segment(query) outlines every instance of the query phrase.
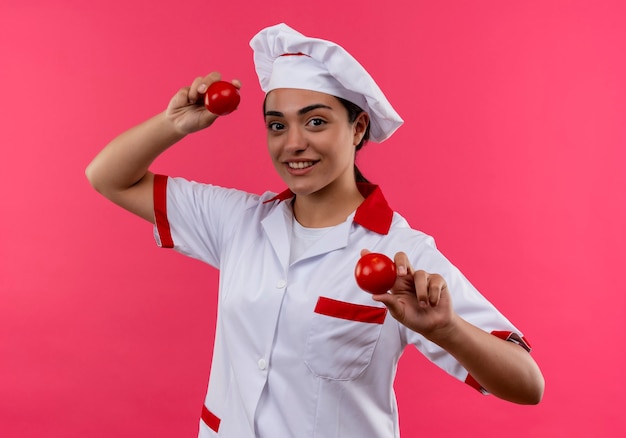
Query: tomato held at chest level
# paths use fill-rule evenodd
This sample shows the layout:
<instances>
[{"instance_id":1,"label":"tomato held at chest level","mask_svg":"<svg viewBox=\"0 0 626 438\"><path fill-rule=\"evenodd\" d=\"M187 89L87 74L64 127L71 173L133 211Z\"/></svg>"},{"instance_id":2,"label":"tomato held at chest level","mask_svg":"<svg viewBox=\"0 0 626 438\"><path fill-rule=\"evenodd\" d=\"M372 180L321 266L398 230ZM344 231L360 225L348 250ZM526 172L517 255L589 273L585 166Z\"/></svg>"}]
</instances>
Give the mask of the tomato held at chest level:
<instances>
[{"instance_id":1,"label":"tomato held at chest level","mask_svg":"<svg viewBox=\"0 0 626 438\"><path fill-rule=\"evenodd\" d=\"M395 264L390 258L383 254L377 253L368 253L360 258L355 267L355 276L357 283L361 289L373 294L384 294L394 285L396 278L396 268Z\"/></svg>"},{"instance_id":2,"label":"tomato held at chest level","mask_svg":"<svg viewBox=\"0 0 626 438\"><path fill-rule=\"evenodd\" d=\"M240 100L240 95L238 89L231 83L224 81L218 81L211 84L208 88L205 95L205 106L211 113L222 116L231 113L238 107Z\"/></svg>"}]
</instances>

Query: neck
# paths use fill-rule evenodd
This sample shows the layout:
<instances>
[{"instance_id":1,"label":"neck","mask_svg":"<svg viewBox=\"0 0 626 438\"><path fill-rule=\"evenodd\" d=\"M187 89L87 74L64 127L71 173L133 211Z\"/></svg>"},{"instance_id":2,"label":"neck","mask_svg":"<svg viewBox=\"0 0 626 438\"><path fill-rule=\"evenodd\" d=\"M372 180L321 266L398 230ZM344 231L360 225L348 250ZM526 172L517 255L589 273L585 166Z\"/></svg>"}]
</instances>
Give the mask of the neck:
<instances>
[{"instance_id":1,"label":"neck","mask_svg":"<svg viewBox=\"0 0 626 438\"><path fill-rule=\"evenodd\" d=\"M355 211L364 200L355 183L350 189L338 193L334 192L331 197L329 194L317 192L309 195L298 195L294 201L293 209L295 217L302 226L310 228L317 228L334 226L344 222L351 213Z\"/></svg>"}]
</instances>

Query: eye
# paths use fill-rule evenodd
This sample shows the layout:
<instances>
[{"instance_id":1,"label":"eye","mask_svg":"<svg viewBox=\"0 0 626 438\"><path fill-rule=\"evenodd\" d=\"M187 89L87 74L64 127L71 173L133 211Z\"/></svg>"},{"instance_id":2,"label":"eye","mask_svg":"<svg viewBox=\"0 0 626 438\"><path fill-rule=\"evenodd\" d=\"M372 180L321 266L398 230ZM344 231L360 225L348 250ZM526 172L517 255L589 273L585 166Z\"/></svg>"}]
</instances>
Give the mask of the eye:
<instances>
[{"instance_id":1,"label":"eye","mask_svg":"<svg viewBox=\"0 0 626 438\"><path fill-rule=\"evenodd\" d=\"M280 131L284 129L286 127L281 123L277 122L273 121L274 122L269 122L267 125L267 129L271 131Z\"/></svg>"},{"instance_id":2,"label":"eye","mask_svg":"<svg viewBox=\"0 0 626 438\"><path fill-rule=\"evenodd\" d=\"M309 120L307 124L313 127L320 127L326 124L327 122L324 120L320 118L314 118L310 120Z\"/></svg>"}]
</instances>

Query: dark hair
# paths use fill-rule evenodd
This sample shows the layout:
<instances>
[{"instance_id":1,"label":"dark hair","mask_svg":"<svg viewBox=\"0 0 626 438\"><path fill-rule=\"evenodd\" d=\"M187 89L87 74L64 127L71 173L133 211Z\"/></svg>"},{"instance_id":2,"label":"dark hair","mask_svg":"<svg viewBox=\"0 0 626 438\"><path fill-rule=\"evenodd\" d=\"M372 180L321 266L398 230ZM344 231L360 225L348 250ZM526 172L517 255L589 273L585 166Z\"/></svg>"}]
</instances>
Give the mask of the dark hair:
<instances>
[{"instance_id":1,"label":"dark hair","mask_svg":"<svg viewBox=\"0 0 626 438\"><path fill-rule=\"evenodd\" d=\"M359 115L364 111L357 105L345 99L335 96L346 109L348 113L348 117L349 123L354 123ZM358 152L365 144L369 139L370 135L370 125L369 121L365 132L360 142L356 147L356 152ZM355 162L354 167L354 173L356 182L360 182L369 183L370 181L365 178L358 168ZM267 93L263 102L263 114L265 115L266 104L267 98Z\"/></svg>"},{"instance_id":2,"label":"dark hair","mask_svg":"<svg viewBox=\"0 0 626 438\"><path fill-rule=\"evenodd\" d=\"M359 115L364 111L357 105L343 98L337 97L337 98L342 104L346 109L348 113L348 118L350 123L354 123ZM369 139L370 135L370 125L369 121L365 132L360 142L356 147L356 152L358 152L365 144ZM354 170L355 178L356 182L362 182L369 183L370 181L366 179L360 171L355 162L354 166Z\"/></svg>"}]
</instances>

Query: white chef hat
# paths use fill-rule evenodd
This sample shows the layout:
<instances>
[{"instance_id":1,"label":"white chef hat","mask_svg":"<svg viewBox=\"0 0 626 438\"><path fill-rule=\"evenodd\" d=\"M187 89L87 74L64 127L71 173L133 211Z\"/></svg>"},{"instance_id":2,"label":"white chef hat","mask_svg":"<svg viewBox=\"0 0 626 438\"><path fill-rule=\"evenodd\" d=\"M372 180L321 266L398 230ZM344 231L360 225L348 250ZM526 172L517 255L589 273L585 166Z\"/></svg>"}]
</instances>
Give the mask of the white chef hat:
<instances>
[{"instance_id":1,"label":"white chef hat","mask_svg":"<svg viewBox=\"0 0 626 438\"><path fill-rule=\"evenodd\" d=\"M329 41L307 37L282 23L262 30L249 41L254 53L254 63L261 87L265 93L278 88L290 88L303 89L327 93L347 100L357 105L370 115L370 139L379 143L390 137L403 122L401 118L393 108L371 76L358 61L339 45Z\"/></svg>"}]
</instances>

